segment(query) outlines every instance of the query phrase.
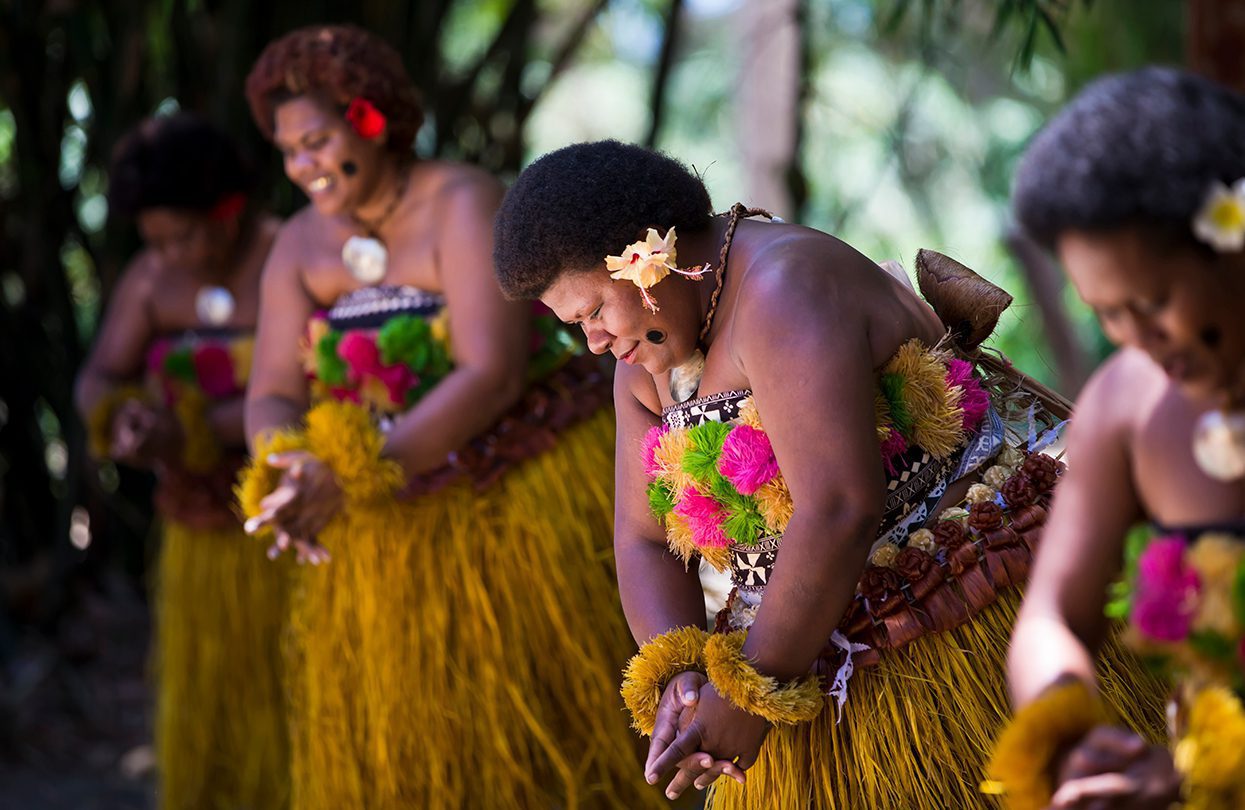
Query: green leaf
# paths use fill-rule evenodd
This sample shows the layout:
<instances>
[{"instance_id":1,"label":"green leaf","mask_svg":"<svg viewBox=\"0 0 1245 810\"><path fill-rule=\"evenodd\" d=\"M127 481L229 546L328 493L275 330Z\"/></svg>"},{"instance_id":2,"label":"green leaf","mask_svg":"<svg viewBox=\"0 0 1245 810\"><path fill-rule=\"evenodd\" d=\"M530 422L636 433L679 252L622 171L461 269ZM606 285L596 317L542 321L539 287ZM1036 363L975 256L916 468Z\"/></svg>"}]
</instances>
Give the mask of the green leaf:
<instances>
[{"instance_id":1,"label":"green leaf","mask_svg":"<svg viewBox=\"0 0 1245 810\"><path fill-rule=\"evenodd\" d=\"M731 429L729 425L710 421L688 429L692 445L681 461L683 471L699 482L712 486L721 476L717 469L717 463L724 442Z\"/></svg>"},{"instance_id":2,"label":"green leaf","mask_svg":"<svg viewBox=\"0 0 1245 810\"><path fill-rule=\"evenodd\" d=\"M169 377L190 383L197 383L197 375L194 364L191 349L185 346L172 349L164 358L164 371Z\"/></svg>"},{"instance_id":3,"label":"green leaf","mask_svg":"<svg viewBox=\"0 0 1245 810\"><path fill-rule=\"evenodd\" d=\"M1245 626L1245 563L1241 563L1238 567L1233 579L1231 590L1231 596L1234 612L1238 622Z\"/></svg>"}]
</instances>

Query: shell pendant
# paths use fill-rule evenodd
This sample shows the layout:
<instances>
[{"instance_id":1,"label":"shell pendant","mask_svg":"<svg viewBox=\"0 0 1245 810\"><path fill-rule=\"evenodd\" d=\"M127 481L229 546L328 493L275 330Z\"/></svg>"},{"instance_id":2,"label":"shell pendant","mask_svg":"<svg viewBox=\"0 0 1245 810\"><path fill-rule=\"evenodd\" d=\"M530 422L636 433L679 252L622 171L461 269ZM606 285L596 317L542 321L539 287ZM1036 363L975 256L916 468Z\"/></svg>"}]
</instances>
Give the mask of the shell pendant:
<instances>
[{"instance_id":1,"label":"shell pendant","mask_svg":"<svg viewBox=\"0 0 1245 810\"><path fill-rule=\"evenodd\" d=\"M669 383L671 396L676 404L685 402L693 397L697 392L705 367L705 355L698 347L687 361L671 370Z\"/></svg>"},{"instance_id":2,"label":"shell pendant","mask_svg":"<svg viewBox=\"0 0 1245 810\"><path fill-rule=\"evenodd\" d=\"M1203 414L1195 425L1193 440L1193 455L1200 469L1211 477L1221 481L1233 481L1245 476L1245 411L1232 411L1212 410Z\"/></svg>"},{"instance_id":3,"label":"shell pendant","mask_svg":"<svg viewBox=\"0 0 1245 810\"><path fill-rule=\"evenodd\" d=\"M343 262L354 277L362 283L368 285L378 284L386 276L388 252L384 244L374 237L350 236L343 245L341 254Z\"/></svg>"}]
</instances>

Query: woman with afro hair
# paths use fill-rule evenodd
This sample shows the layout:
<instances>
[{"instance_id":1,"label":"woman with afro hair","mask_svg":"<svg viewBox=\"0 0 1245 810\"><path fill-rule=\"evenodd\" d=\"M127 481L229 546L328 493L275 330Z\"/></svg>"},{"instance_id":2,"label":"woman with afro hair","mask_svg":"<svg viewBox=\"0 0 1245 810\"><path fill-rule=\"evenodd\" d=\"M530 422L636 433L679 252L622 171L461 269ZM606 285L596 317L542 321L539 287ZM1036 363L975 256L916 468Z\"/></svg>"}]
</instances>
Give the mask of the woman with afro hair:
<instances>
[{"instance_id":1,"label":"woman with afro hair","mask_svg":"<svg viewBox=\"0 0 1245 810\"><path fill-rule=\"evenodd\" d=\"M238 522L231 487L245 459L243 404L258 309L261 270L280 223L248 203L252 172L231 138L198 116L180 114L146 121L125 136L113 154L108 193L111 214L133 218L145 245L124 270L78 382L77 395L95 457L153 470L157 475L156 506L162 529L153 599L155 630L152 659L156 682L155 736L160 806L169 810L283 806L287 793L288 760L277 644L286 613L284 572L271 566Z\"/></svg>"},{"instance_id":2,"label":"woman with afro hair","mask_svg":"<svg viewBox=\"0 0 1245 810\"><path fill-rule=\"evenodd\" d=\"M1175 69L1154 67L1100 79L1087 87L1035 137L1022 159L1012 195L1020 224L1059 256L1076 293L1093 309L1107 337L1118 347L1081 392L1069 443L1077 458L1062 486L1009 651L1010 688L1020 712L1000 743L994 770L1013 807L1167 808L1183 798L1186 807L1222 810L1245 805L1245 394L1245 97L1208 79ZM1129 619L1128 639L1167 674L1175 687L1170 712L1171 751L1109 724L1097 710L1100 678L1093 665L1108 622L1104 606Z\"/></svg>"},{"instance_id":3,"label":"woman with afro hair","mask_svg":"<svg viewBox=\"0 0 1245 810\"><path fill-rule=\"evenodd\" d=\"M496 181L473 167L416 158L411 146L422 119L420 100L396 52L380 39L355 27L299 29L267 46L246 81L255 122L283 155L286 174L311 201L283 227L264 273L259 335L246 415L255 459L239 491L250 531L271 537L273 556L288 548L309 565L296 573L286 651L291 711L292 805L296 810L499 807L643 807L660 799L627 764L634 750L610 675L626 657L627 639L610 558L612 445L608 374L547 312L504 300L491 272L492 221L503 192Z\"/></svg>"},{"instance_id":4,"label":"woman with afro hair","mask_svg":"<svg viewBox=\"0 0 1245 810\"><path fill-rule=\"evenodd\" d=\"M716 216L702 181L674 159L640 147L610 141L572 145L545 155L524 170L504 200L495 231L495 271L508 296L541 299L564 321L581 325L591 350L616 356L617 457L615 554L624 609L639 651L624 671L622 692L637 729L652 738L647 759L634 764L672 797L713 786L708 805L718 810L873 808L933 810L998 806L978 789L990 743L1006 717L1005 642L1063 465L1041 451L1065 414L1061 400L980 347L1011 298L967 268L927 250L916 261L923 301L910 286L830 235L805 227L757 219L766 213L738 204ZM1108 702L1142 730L1160 725L1161 693L1118 645L1104 657ZM695 558L731 575L733 587L725 607L706 627Z\"/></svg>"}]
</instances>

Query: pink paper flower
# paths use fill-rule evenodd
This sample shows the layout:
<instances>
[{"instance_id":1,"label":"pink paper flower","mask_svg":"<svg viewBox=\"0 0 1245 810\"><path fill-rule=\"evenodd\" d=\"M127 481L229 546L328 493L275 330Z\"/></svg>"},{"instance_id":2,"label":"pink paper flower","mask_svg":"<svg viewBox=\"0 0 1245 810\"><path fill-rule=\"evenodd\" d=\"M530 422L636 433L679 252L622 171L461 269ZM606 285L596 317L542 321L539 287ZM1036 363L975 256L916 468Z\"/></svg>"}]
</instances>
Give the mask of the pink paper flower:
<instances>
[{"instance_id":1,"label":"pink paper flower","mask_svg":"<svg viewBox=\"0 0 1245 810\"><path fill-rule=\"evenodd\" d=\"M1155 640L1177 642L1188 636L1195 611L1200 582L1196 572L1184 562L1185 542L1177 537L1155 539L1146 548L1138 562L1137 585L1132 608L1132 622L1144 634Z\"/></svg>"},{"instance_id":2,"label":"pink paper flower","mask_svg":"<svg viewBox=\"0 0 1245 810\"><path fill-rule=\"evenodd\" d=\"M223 399L237 394L239 390L236 385L232 357L226 348L216 343L208 343L198 347L194 352L192 358L199 385L207 397L214 399Z\"/></svg>"},{"instance_id":3,"label":"pink paper flower","mask_svg":"<svg viewBox=\"0 0 1245 810\"><path fill-rule=\"evenodd\" d=\"M722 518L721 511L716 501L692 488L687 490L675 506L674 512L685 518L697 546L708 547L725 547L730 545L730 540L721 528Z\"/></svg>"},{"instance_id":4,"label":"pink paper flower","mask_svg":"<svg viewBox=\"0 0 1245 810\"><path fill-rule=\"evenodd\" d=\"M362 332L352 331L342 337L337 347L338 355L349 365L349 375L352 383L359 384L369 377L379 380L386 388L391 402L396 405L404 404L407 391L417 382L414 374L406 365L398 364L387 366L382 363L379 350L373 336Z\"/></svg>"},{"instance_id":5,"label":"pink paper flower","mask_svg":"<svg viewBox=\"0 0 1245 810\"><path fill-rule=\"evenodd\" d=\"M764 432L742 423L733 428L724 441L718 464L719 471L742 495L751 495L778 476L779 468L770 440Z\"/></svg>"},{"instance_id":6,"label":"pink paper flower","mask_svg":"<svg viewBox=\"0 0 1245 810\"><path fill-rule=\"evenodd\" d=\"M646 475L650 478L656 477L659 467L654 456L661 438L670 430L665 424L653 426L646 434L643 441L643 468Z\"/></svg>"},{"instance_id":7,"label":"pink paper flower","mask_svg":"<svg viewBox=\"0 0 1245 810\"><path fill-rule=\"evenodd\" d=\"M973 365L963 360L953 359L948 362L948 369L945 384L949 387L960 386L962 393L959 404L963 411L963 426L965 430L973 430L978 426L990 407L990 401L974 373Z\"/></svg>"},{"instance_id":8,"label":"pink paper flower","mask_svg":"<svg viewBox=\"0 0 1245 810\"><path fill-rule=\"evenodd\" d=\"M896 476L898 472L894 464L895 460L907 452L909 448L906 441L899 431L892 427L888 436L881 444L881 453L884 465L888 475L892 477Z\"/></svg>"}]
</instances>

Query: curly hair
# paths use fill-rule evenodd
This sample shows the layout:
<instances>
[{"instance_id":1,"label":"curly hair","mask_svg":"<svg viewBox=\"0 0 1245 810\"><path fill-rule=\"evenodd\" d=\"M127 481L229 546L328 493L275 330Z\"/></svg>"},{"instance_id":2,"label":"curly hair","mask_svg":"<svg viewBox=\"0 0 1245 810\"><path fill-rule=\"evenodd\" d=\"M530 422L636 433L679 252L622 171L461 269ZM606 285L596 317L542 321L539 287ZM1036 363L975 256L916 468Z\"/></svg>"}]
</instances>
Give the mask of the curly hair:
<instances>
[{"instance_id":1,"label":"curly hair","mask_svg":"<svg viewBox=\"0 0 1245 810\"><path fill-rule=\"evenodd\" d=\"M296 96L311 95L338 107L344 113L352 99L364 98L385 115L388 123L386 148L399 153L409 152L423 120L423 109L420 96L395 49L379 37L354 25L312 26L295 30L268 45L261 54L246 79L245 92L255 123L267 139L273 139L275 107Z\"/></svg>"},{"instance_id":2,"label":"curly hair","mask_svg":"<svg viewBox=\"0 0 1245 810\"><path fill-rule=\"evenodd\" d=\"M1189 226L1214 180L1230 184L1245 177L1245 98L1210 80L1177 69L1152 67L1100 79L1087 86L1033 139L1022 159L1013 188L1013 206L1019 222L1032 236L1050 248L1066 230L1101 232L1138 225L1164 246L1202 249Z\"/></svg>"},{"instance_id":3,"label":"curly hair","mask_svg":"<svg viewBox=\"0 0 1245 810\"><path fill-rule=\"evenodd\" d=\"M658 152L612 140L573 145L548 153L526 168L506 195L495 222L494 267L504 294L513 299L538 299L563 272L602 269L604 256L616 254L651 227L663 230L673 226L686 233L707 227L712 217L712 202L702 181L677 160Z\"/></svg>"},{"instance_id":4,"label":"curly hair","mask_svg":"<svg viewBox=\"0 0 1245 810\"><path fill-rule=\"evenodd\" d=\"M251 192L253 175L250 164L235 141L223 131L205 119L190 113L146 119L123 136L114 149L109 175L108 201L112 212L130 217L146 209L163 207L201 211L209 210L228 195Z\"/></svg>"}]
</instances>

